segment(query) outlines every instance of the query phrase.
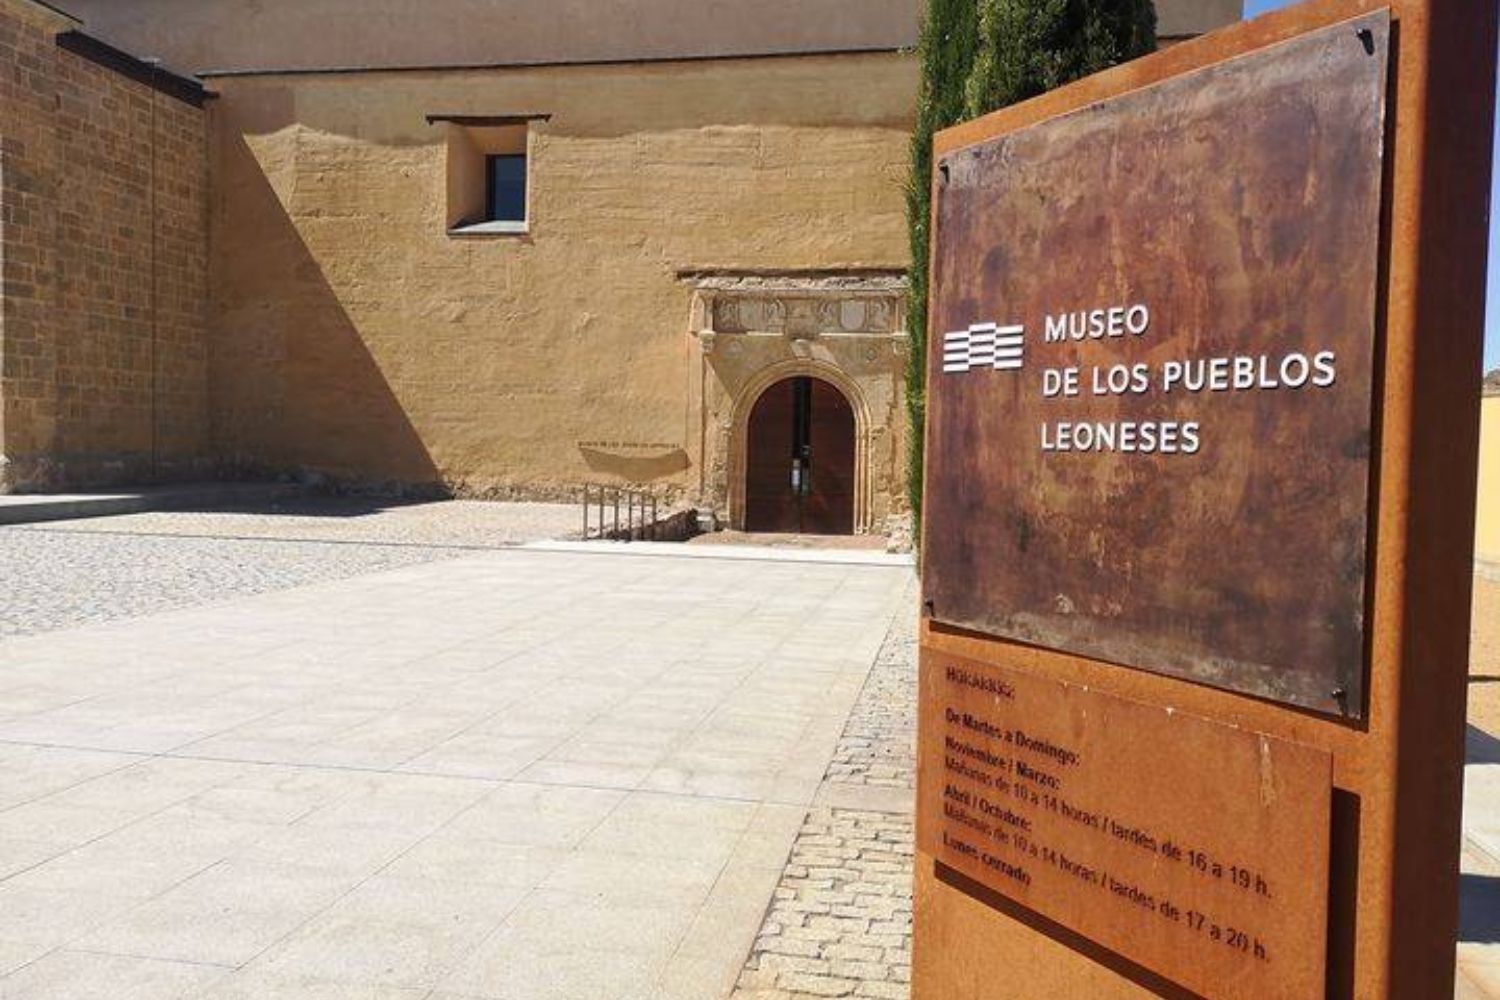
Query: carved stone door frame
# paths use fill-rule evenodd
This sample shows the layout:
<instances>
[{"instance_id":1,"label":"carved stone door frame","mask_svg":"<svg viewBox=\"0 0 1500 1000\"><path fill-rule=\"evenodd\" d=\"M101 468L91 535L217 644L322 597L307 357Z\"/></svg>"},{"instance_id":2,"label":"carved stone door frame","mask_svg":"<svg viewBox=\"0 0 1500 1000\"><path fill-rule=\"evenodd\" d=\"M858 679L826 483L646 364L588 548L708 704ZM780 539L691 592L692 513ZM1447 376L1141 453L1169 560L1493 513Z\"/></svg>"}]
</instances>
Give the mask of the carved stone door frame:
<instances>
[{"instance_id":1,"label":"carved stone door frame","mask_svg":"<svg viewBox=\"0 0 1500 1000\"><path fill-rule=\"evenodd\" d=\"M690 329L699 346L694 377L699 429L700 502L719 512L733 529L744 530L749 418L757 400L772 385L788 377L809 376L829 382L847 398L855 417L854 532L883 531L887 517L905 512L906 419L903 399L905 363L909 343L905 313L906 280L903 270L889 269L875 272L750 274L718 272L682 274L694 288Z\"/></svg>"}]
</instances>

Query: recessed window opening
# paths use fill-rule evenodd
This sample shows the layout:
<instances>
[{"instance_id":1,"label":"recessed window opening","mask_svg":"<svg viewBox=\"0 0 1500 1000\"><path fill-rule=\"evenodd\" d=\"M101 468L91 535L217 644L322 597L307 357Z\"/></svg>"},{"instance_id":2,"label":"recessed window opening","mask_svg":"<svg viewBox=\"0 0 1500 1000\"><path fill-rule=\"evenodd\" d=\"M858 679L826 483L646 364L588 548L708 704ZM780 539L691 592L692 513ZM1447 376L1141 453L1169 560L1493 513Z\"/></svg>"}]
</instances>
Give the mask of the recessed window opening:
<instances>
[{"instance_id":1,"label":"recessed window opening","mask_svg":"<svg viewBox=\"0 0 1500 1000\"><path fill-rule=\"evenodd\" d=\"M533 164L529 121L496 125L473 125L449 120L447 126L447 201L445 223L449 235L462 237L529 234L531 226L530 198L533 193L530 174Z\"/></svg>"},{"instance_id":2,"label":"recessed window opening","mask_svg":"<svg viewBox=\"0 0 1500 1000\"><path fill-rule=\"evenodd\" d=\"M486 221L524 223L526 219L527 158L524 153L491 154L486 157L487 187Z\"/></svg>"}]
</instances>

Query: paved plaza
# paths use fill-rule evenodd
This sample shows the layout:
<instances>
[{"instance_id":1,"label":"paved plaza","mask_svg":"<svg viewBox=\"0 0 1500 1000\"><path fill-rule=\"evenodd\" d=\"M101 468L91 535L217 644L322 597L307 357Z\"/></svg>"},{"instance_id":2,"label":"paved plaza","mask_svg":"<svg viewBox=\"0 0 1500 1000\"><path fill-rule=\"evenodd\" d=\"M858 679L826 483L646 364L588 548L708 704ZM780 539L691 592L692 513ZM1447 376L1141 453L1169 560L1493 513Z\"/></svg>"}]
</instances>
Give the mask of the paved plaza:
<instances>
[{"instance_id":1,"label":"paved plaza","mask_svg":"<svg viewBox=\"0 0 1500 1000\"><path fill-rule=\"evenodd\" d=\"M212 566L285 558L280 546L314 544L278 537L204 564L201 546L229 541L133 527L118 518L110 532L6 529L0 544L30 546L33 557L94 544L103 563L150 551L122 580L152 591L155 576L199 578L209 600L108 622L67 622L34 595L35 628L0 644L0 987L4 1000L163 998L705 998L728 995L741 975L836 752L892 623L911 612L910 568L772 559L719 559L372 544L369 549L420 553L410 564L346 566L339 578L284 576L246 592ZM47 575L89 574L82 558ZM7 592L18 579L15 557L5 567Z\"/></svg>"},{"instance_id":2,"label":"paved plaza","mask_svg":"<svg viewBox=\"0 0 1500 1000\"><path fill-rule=\"evenodd\" d=\"M314 499L266 510L134 515L0 530L0 926L0 999L57 1000L461 1000L800 1000L827 996L903 1000L909 995L915 718L916 585L910 569L873 554L566 544L573 508L543 505L394 505ZM1500 641L1500 583L1477 581L1459 998L1500 998Z\"/></svg>"}]
</instances>

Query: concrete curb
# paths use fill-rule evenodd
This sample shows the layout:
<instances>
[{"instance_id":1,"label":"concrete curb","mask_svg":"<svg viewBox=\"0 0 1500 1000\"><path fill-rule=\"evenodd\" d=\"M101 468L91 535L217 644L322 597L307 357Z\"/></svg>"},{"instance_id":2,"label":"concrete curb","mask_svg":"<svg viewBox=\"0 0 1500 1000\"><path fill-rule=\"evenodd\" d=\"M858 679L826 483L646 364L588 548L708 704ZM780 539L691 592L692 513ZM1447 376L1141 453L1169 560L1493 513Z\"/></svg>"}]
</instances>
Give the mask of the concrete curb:
<instances>
[{"instance_id":1,"label":"concrete curb","mask_svg":"<svg viewBox=\"0 0 1500 1000\"><path fill-rule=\"evenodd\" d=\"M298 484L198 483L105 493L45 494L20 494L0 495L0 525L16 525L198 507L214 508L243 503L258 503L300 497L306 491Z\"/></svg>"},{"instance_id":2,"label":"concrete curb","mask_svg":"<svg viewBox=\"0 0 1500 1000\"><path fill-rule=\"evenodd\" d=\"M845 810L913 815L915 807L915 792L913 788L888 786L860 785L831 781L825 781L820 787L814 799L813 806Z\"/></svg>"},{"instance_id":3,"label":"concrete curb","mask_svg":"<svg viewBox=\"0 0 1500 1000\"><path fill-rule=\"evenodd\" d=\"M916 564L912 555L860 550L802 549L728 545L696 547L671 542L617 542L593 540L588 542L548 541L528 543L519 547L525 550L623 556L737 560L896 567L911 567Z\"/></svg>"}]
</instances>

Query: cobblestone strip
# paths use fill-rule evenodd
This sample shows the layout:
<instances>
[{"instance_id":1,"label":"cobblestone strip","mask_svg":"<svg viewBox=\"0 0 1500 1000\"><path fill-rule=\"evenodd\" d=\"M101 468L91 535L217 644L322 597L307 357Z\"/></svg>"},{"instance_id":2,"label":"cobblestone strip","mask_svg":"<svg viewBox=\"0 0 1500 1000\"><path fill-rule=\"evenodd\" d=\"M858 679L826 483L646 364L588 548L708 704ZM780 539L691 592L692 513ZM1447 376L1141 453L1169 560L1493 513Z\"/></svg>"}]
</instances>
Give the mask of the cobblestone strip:
<instances>
[{"instance_id":1,"label":"cobblestone strip","mask_svg":"<svg viewBox=\"0 0 1500 1000\"><path fill-rule=\"evenodd\" d=\"M111 534L0 527L0 639L133 617L470 554L467 550L449 548Z\"/></svg>"},{"instance_id":2,"label":"cobblestone strip","mask_svg":"<svg viewBox=\"0 0 1500 1000\"><path fill-rule=\"evenodd\" d=\"M741 1000L796 1000L807 997L852 997L903 1000L909 995L911 918L912 822L907 815L821 808L813 810L805 822L734 995Z\"/></svg>"},{"instance_id":3,"label":"cobblestone strip","mask_svg":"<svg viewBox=\"0 0 1500 1000\"><path fill-rule=\"evenodd\" d=\"M131 617L466 555L470 549L504 547L578 532L581 513L576 505L463 501L409 503L387 497L305 497L231 509L151 512L0 528L0 637L16 636Z\"/></svg>"},{"instance_id":4,"label":"cobblestone strip","mask_svg":"<svg viewBox=\"0 0 1500 1000\"><path fill-rule=\"evenodd\" d=\"M914 610L909 614L904 611L893 622L834 754L824 780L832 783L914 789L915 785L916 702L917 698L916 654L917 649L916 618ZM904 596L904 607L915 609L916 593L914 584Z\"/></svg>"},{"instance_id":5,"label":"cobblestone strip","mask_svg":"<svg viewBox=\"0 0 1500 1000\"><path fill-rule=\"evenodd\" d=\"M578 505L454 500L416 503L381 497L321 497L315 496L245 507L200 511L162 511L75 520L38 526L43 530L63 529L70 532L279 540L283 541L500 548L545 539L577 537L581 532L581 510Z\"/></svg>"},{"instance_id":6,"label":"cobblestone strip","mask_svg":"<svg viewBox=\"0 0 1500 1000\"><path fill-rule=\"evenodd\" d=\"M809 811L733 995L736 1000L804 1000L815 997L878 998L882 1000L905 1000L909 997L912 903L913 821L909 812L882 812L820 806ZM916 639L915 584L906 593L905 608L892 625L825 776L825 785L914 789L915 769Z\"/></svg>"}]
</instances>

